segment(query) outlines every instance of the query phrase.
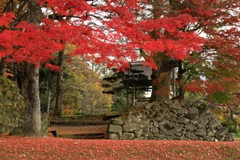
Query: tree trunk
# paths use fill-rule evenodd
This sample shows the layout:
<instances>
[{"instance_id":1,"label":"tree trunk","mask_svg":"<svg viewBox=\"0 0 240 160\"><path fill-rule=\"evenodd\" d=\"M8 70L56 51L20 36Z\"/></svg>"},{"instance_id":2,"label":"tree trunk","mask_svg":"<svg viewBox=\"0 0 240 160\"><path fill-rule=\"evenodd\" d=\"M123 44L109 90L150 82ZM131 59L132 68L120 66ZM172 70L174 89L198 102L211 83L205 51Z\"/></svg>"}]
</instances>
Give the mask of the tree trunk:
<instances>
[{"instance_id":1,"label":"tree trunk","mask_svg":"<svg viewBox=\"0 0 240 160\"><path fill-rule=\"evenodd\" d=\"M26 66L24 78L22 88L22 92L24 97L25 103L25 113L23 130L23 134L26 136L40 136L41 134L41 115L40 106L39 87L39 68L32 64L27 64Z\"/></svg>"},{"instance_id":2,"label":"tree trunk","mask_svg":"<svg viewBox=\"0 0 240 160\"><path fill-rule=\"evenodd\" d=\"M128 69L127 74L128 74L126 78L127 82L126 89L126 105L124 109L124 111L128 111L130 107L128 106L130 106L129 97L129 88L130 90L129 83L129 71Z\"/></svg>"},{"instance_id":3,"label":"tree trunk","mask_svg":"<svg viewBox=\"0 0 240 160\"><path fill-rule=\"evenodd\" d=\"M232 110L229 106L230 114L230 118L231 120L234 124L234 132L237 134L239 130L239 126L238 123L234 117L234 113L233 108Z\"/></svg>"},{"instance_id":4,"label":"tree trunk","mask_svg":"<svg viewBox=\"0 0 240 160\"><path fill-rule=\"evenodd\" d=\"M159 53L155 53L154 60L158 68L157 70L153 70L152 73L151 77L152 81L152 93L149 101L151 102L156 101L166 100L170 99L171 76L171 72L173 68L171 65L172 61L172 59L164 53L158 52ZM153 5L153 19L156 19L162 16L164 13L162 6L163 6L162 1L156 0L152 1L148 1ZM153 31L149 34L152 38L157 40L160 37L156 34L157 33Z\"/></svg>"},{"instance_id":5,"label":"tree trunk","mask_svg":"<svg viewBox=\"0 0 240 160\"><path fill-rule=\"evenodd\" d=\"M178 86L178 93L177 98L178 96L179 100L184 100L184 94L185 94L183 82L183 75L185 71L183 68L182 63L182 61L177 62L179 63L178 66L178 76L177 80Z\"/></svg>"},{"instance_id":6,"label":"tree trunk","mask_svg":"<svg viewBox=\"0 0 240 160\"><path fill-rule=\"evenodd\" d=\"M153 70L151 77L153 85L152 88L152 92L151 97L149 101L151 102L156 101L166 100L170 99L170 94L171 76L171 72L172 68L171 63L172 62L171 58L167 56L163 53L158 53L158 55L160 55L155 62L159 68L157 69L159 70Z\"/></svg>"},{"instance_id":7,"label":"tree trunk","mask_svg":"<svg viewBox=\"0 0 240 160\"><path fill-rule=\"evenodd\" d=\"M58 64L61 70L58 74L57 78L56 95L56 102L55 106L54 115L59 116L63 115L62 114L62 98L63 90L62 92L63 88L62 90L63 86L62 88L63 78L63 65L64 53L60 51L59 54Z\"/></svg>"},{"instance_id":8,"label":"tree trunk","mask_svg":"<svg viewBox=\"0 0 240 160\"><path fill-rule=\"evenodd\" d=\"M32 64L27 63L25 69L24 78L22 88L22 92L24 97L25 103L25 114L24 119L23 134L26 136L41 136L41 116L40 105L39 84L39 68ZM37 2L36 0L29 0L28 2L28 6L27 21L36 25L39 25L41 21L41 10L40 6Z\"/></svg>"},{"instance_id":9,"label":"tree trunk","mask_svg":"<svg viewBox=\"0 0 240 160\"><path fill-rule=\"evenodd\" d=\"M48 83L47 97L47 107L46 112L49 116L50 111L51 101L51 92L49 88L49 84Z\"/></svg>"},{"instance_id":10,"label":"tree trunk","mask_svg":"<svg viewBox=\"0 0 240 160\"><path fill-rule=\"evenodd\" d=\"M4 61L5 58L2 58L0 62L0 76L3 76L4 75L4 71L6 67L6 63Z\"/></svg>"}]
</instances>

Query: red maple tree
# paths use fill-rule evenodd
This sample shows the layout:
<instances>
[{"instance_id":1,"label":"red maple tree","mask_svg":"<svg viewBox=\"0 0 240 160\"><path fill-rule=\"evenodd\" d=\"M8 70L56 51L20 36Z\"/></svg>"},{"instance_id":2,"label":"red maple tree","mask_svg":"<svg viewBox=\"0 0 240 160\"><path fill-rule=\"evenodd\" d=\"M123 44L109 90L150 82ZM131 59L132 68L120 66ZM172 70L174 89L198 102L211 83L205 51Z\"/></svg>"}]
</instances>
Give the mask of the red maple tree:
<instances>
[{"instance_id":1,"label":"red maple tree","mask_svg":"<svg viewBox=\"0 0 240 160\"><path fill-rule=\"evenodd\" d=\"M231 0L233 1L209 1L211 5L207 5L208 1L198 1L191 0L185 1L187 8L182 12L187 13L195 17L198 17L198 22L193 29L197 29L199 32L204 33L205 41L203 49L199 52L194 53L186 60L194 66L199 69L200 76L193 77L190 82L185 88L186 89L191 91L203 93L205 96L209 97L213 96L216 92L229 93L236 93L240 91L239 87L240 79L240 43L239 45L240 39L239 18L240 14L239 9L240 4L239 1Z\"/></svg>"}]
</instances>

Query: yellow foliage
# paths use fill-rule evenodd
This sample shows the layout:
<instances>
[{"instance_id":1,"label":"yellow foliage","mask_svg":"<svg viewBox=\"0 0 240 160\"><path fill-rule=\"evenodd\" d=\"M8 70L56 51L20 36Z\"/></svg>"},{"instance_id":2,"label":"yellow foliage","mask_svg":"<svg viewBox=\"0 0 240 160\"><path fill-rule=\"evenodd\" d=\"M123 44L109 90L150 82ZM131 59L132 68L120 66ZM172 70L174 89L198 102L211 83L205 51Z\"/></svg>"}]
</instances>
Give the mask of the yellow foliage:
<instances>
[{"instance_id":1,"label":"yellow foliage","mask_svg":"<svg viewBox=\"0 0 240 160\"><path fill-rule=\"evenodd\" d=\"M71 62L72 63L67 64L66 68L68 76L66 77L69 77L65 79L63 83L63 92L64 90L63 98L63 103L67 111L69 108L66 106L71 106L71 109L77 112L81 111L91 113L96 112L100 112L106 110L110 110L112 106L113 102L112 96L111 95L103 94L103 89L100 82L101 82L100 77L99 75L90 69L89 68L87 62L82 60L78 57L74 57ZM70 112L66 112L66 114L70 114Z\"/></svg>"},{"instance_id":2,"label":"yellow foliage","mask_svg":"<svg viewBox=\"0 0 240 160\"><path fill-rule=\"evenodd\" d=\"M76 49L76 45L70 44L71 43L66 43L65 47L64 54L68 54Z\"/></svg>"},{"instance_id":3,"label":"yellow foliage","mask_svg":"<svg viewBox=\"0 0 240 160\"><path fill-rule=\"evenodd\" d=\"M66 105L64 106L62 111L64 115L73 115L74 111L70 105Z\"/></svg>"}]
</instances>

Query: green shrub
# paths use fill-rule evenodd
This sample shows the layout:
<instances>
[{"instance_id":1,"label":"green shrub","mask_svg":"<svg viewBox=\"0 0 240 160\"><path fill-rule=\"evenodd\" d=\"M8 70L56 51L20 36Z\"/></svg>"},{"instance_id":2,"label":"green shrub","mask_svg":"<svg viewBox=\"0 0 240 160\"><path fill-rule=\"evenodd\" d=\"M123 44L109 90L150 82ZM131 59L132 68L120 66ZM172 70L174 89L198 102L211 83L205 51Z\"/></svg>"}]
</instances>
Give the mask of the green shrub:
<instances>
[{"instance_id":1,"label":"green shrub","mask_svg":"<svg viewBox=\"0 0 240 160\"><path fill-rule=\"evenodd\" d=\"M19 90L17 86L14 82L9 79L5 77L0 77L0 132L8 131L22 124L22 120L24 108L24 103L23 98L19 92Z\"/></svg>"}]
</instances>

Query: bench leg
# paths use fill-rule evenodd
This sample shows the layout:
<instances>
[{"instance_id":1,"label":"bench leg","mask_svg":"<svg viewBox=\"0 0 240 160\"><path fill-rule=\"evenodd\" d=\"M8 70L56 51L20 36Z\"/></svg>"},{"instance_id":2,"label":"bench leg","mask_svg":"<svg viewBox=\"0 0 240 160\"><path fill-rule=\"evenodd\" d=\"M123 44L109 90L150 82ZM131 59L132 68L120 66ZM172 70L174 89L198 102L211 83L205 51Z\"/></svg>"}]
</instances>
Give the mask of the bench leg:
<instances>
[{"instance_id":1,"label":"bench leg","mask_svg":"<svg viewBox=\"0 0 240 160\"><path fill-rule=\"evenodd\" d=\"M50 133L51 133L53 137L57 137L57 131L50 131Z\"/></svg>"}]
</instances>

